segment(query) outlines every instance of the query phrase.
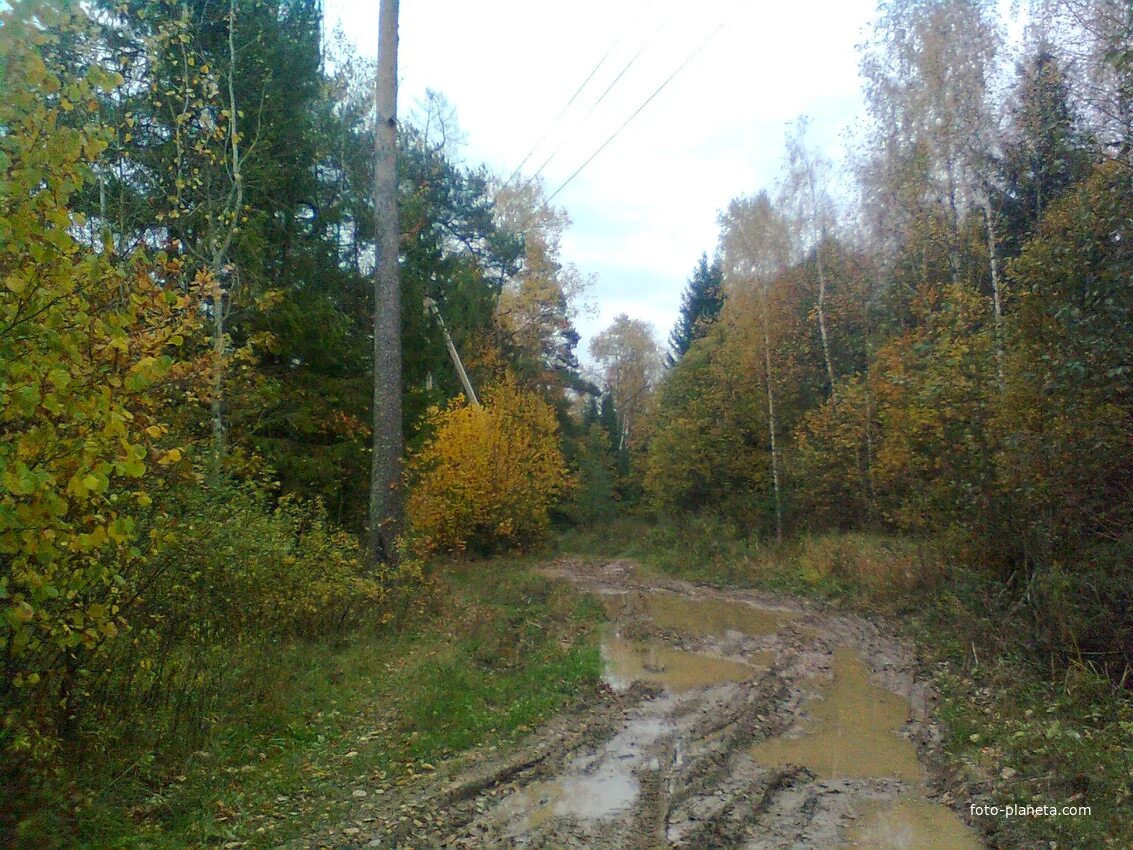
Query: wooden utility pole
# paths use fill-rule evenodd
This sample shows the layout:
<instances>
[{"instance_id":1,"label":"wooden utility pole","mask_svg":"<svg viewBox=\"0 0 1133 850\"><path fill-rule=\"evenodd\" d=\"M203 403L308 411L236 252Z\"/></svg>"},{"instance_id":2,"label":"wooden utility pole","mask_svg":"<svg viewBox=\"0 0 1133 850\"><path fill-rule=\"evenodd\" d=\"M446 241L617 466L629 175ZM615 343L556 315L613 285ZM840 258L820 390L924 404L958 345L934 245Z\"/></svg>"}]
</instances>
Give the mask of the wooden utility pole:
<instances>
[{"instance_id":1,"label":"wooden utility pole","mask_svg":"<svg viewBox=\"0 0 1133 850\"><path fill-rule=\"evenodd\" d=\"M369 521L369 557L373 565L394 561L397 556L396 542L401 526L401 468L403 448L401 397L401 341L399 255L400 232L397 205L397 127L396 110L397 88L398 0L380 0L378 58L375 100L375 215L377 259L374 274L374 358L373 439Z\"/></svg>"},{"instance_id":2,"label":"wooden utility pole","mask_svg":"<svg viewBox=\"0 0 1133 850\"><path fill-rule=\"evenodd\" d=\"M431 297L425 296L424 303L427 313L431 313L436 319L441 329L446 346L464 391L467 400L473 408L481 406L449 332L436 303Z\"/></svg>"}]
</instances>

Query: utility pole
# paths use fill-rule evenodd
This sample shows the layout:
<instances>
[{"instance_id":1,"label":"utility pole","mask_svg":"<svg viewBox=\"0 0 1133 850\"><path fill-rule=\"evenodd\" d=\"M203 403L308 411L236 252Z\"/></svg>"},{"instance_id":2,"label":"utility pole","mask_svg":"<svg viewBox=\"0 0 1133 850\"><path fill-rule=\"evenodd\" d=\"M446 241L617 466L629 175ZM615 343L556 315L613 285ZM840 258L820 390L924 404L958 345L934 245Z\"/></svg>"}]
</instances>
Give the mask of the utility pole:
<instances>
[{"instance_id":1,"label":"utility pole","mask_svg":"<svg viewBox=\"0 0 1133 850\"><path fill-rule=\"evenodd\" d=\"M460 358L451 336L445 324L435 301L431 297L425 296L424 303L427 314L431 313L439 323L447 349L465 393L467 401L474 407L481 407L470 380Z\"/></svg>"},{"instance_id":2,"label":"utility pole","mask_svg":"<svg viewBox=\"0 0 1133 850\"><path fill-rule=\"evenodd\" d=\"M397 206L397 127L396 110L397 88L398 0L380 0L378 58L375 99L375 215L377 259L374 274L374 358L373 437L369 521L369 556L372 566L395 561L397 554L396 542L401 526L401 470L403 447L401 399L401 342L399 252L400 233Z\"/></svg>"}]
</instances>

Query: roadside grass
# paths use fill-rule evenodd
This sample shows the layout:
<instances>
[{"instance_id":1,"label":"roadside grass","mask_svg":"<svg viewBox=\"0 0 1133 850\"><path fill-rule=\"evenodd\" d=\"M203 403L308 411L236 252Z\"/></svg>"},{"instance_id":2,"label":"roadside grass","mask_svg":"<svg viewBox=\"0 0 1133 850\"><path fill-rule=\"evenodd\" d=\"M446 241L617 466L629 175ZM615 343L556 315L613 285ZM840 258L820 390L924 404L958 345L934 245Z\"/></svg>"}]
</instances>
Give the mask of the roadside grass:
<instances>
[{"instance_id":1,"label":"roadside grass","mask_svg":"<svg viewBox=\"0 0 1133 850\"><path fill-rule=\"evenodd\" d=\"M594 628L601 610L563 584L532 574L530 558L499 559L436 565L433 591L405 627L347 635L335 643L291 643L245 658L236 653L218 663L241 666L246 686L217 711L207 741L187 758L171 761L157 752L135 753L90 775L65 808L40 818L24 835L26 847L128 848L275 847L349 811L353 788L375 793L433 769L444 759L472 747L502 744L514 739L566 705L593 692L601 673Z\"/></svg>"},{"instance_id":2,"label":"roadside grass","mask_svg":"<svg viewBox=\"0 0 1133 850\"><path fill-rule=\"evenodd\" d=\"M1084 850L1133 847L1133 701L1103 676L1079 663L1052 667L1026 641L1034 627L984 575L950 563L948 541L924 541L872 533L836 533L795 537L780 544L740 536L732 527L711 518L699 517L673 524L655 524L629 517L604 526L563 532L557 541L560 554L590 557L633 557L649 570L717 586L746 587L810 597L826 605L885 615L912 639L942 698L938 713L945 732L944 787L961 806L1090 806L1090 815L1044 817L989 815L971 817L992 847Z\"/></svg>"}]
</instances>

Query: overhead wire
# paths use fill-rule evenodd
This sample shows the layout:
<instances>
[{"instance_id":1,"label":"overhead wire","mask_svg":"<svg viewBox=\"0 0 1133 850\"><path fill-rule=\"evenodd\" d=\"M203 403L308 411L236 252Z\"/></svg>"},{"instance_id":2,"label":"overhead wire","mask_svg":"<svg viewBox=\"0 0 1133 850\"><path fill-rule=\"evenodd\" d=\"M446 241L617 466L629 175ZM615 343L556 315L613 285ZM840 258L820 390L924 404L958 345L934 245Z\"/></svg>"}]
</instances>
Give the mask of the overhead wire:
<instances>
[{"instance_id":1,"label":"overhead wire","mask_svg":"<svg viewBox=\"0 0 1133 850\"><path fill-rule=\"evenodd\" d=\"M580 119L580 123L585 122L618 84L637 61L654 39L672 19L674 15L670 14L656 26L643 42L638 49L607 86ZM569 134L561 140L532 175L523 184L521 191L536 180L564 147L569 138Z\"/></svg>"},{"instance_id":2,"label":"overhead wire","mask_svg":"<svg viewBox=\"0 0 1133 850\"><path fill-rule=\"evenodd\" d=\"M564 116L609 57L624 37L620 35L608 48L568 100L566 104L548 126L542 135L523 158L509 177L505 180L503 185L507 186L519 174L523 167L558 125Z\"/></svg>"},{"instance_id":3,"label":"overhead wire","mask_svg":"<svg viewBox=\"0 0 1133 850\"><path fill-rule=\"evenodd\" d=\"M602 55L543 133L504 182L501 187L509 186L526 164L544 142L548 139L578 98L598 73L629 32L628 28L623 27L620 33ZM588 117L633 63L642 50L640 50L631 61L615 78L614 82L609 85L592 105L583 118ZM554 152L540 168L540 172L553 157ZM531 181L526 180L522 189ZM555 152L562 146L561 141Z\"/></svg>"},{"instance_id":4,"label":"overhead wire","mask_svg":"<svg viewBox=\"0 0 1133 850\"><path fill-rule=\"evenodd\" d=\"M667 87L718 34L724 27L733 12L741 4L739 0L726 14L714 30L692 51L684 59L677 67L634 111L606 140L547 197L544 203L548 204L561 192L599 155L606 149L627 126Z\"/></svg>"}]
</instances>

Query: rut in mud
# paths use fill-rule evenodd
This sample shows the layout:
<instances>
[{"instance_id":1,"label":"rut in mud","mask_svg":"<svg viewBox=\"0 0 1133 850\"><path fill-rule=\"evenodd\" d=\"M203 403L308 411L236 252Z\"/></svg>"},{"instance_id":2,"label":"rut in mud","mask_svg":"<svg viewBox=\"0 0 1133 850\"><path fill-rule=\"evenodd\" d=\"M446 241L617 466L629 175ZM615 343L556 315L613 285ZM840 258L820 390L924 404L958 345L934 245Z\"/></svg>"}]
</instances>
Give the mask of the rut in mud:
<instances>
[{"instance_id":1,"label":"rut in mud","mask_svg":"<svg viewBox=\"0 0 1133 850\"><path fill-rule=\"evenodd\" d=\"M705 848L837 848L967 850L983 846L955 812L931 798L924 758L936 741L927 687L917 680L910 650L860 617L811 611L796 601L740 591L715 591L672 580L643 577L633 562L588 563L563 559L543 571L601 597L611 618L602 642L608 688L598 703L563 715L534 734L525 747L507 754L479 754L394 798L359 802L352 821L302 846L358 847Z\"/></svg>"}]
</instances>

